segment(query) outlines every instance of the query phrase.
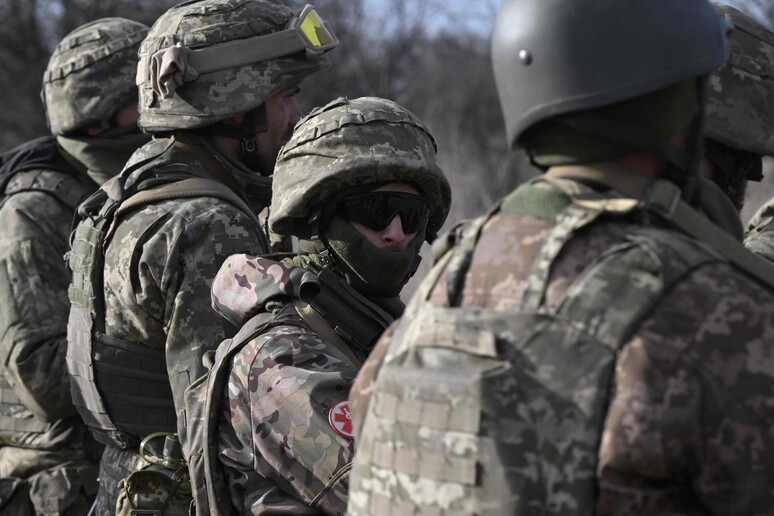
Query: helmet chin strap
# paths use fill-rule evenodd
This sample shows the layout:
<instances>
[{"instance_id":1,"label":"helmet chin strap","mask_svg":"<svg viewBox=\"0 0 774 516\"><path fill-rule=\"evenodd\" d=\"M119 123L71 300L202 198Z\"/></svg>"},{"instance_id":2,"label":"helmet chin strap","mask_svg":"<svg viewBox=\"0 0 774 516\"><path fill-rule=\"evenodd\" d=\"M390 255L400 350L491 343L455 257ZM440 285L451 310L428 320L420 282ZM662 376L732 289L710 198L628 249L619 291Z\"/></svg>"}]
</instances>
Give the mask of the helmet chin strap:
<instances>
[{"instance_id":1,"label":"helmet chin strap","mask_svg":"<svg viewBox=\"0 0 774 516\"><path fill-rule=\"evenodd\" d=\"M243 164L250 169L264 174L262 159L258 146L257 134L268 131L267 115L265 103L243 114L241 127L237 127L220 122L211 125L201 129L203 133L239 140L240 144L240 159Z\"/></svg>"},{"instance_id":2,"label":"helmet chin strap","mask_svg":"<svg viewBox=\"0 0 774 516\"><path fill-rule=\"evenodd\" d=\"M256 108L245 113L240 131L240 150L241 160L249 169L262 172L263 165L258 146L257 134L268 131L266 105L263 103Z\"/></svg>"}]
</instances>

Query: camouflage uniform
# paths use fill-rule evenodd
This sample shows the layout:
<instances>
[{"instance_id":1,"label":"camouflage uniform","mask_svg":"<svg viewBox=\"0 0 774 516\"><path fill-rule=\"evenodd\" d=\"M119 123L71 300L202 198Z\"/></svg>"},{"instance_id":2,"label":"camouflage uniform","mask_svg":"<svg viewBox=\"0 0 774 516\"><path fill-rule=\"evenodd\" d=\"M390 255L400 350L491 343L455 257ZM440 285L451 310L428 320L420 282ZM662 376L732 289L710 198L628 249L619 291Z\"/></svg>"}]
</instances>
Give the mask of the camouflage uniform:
<instances>
[{"instance_id":1,"label":"camouflage uniform","mask_svg":"<svg viewBox=\"0 0 774 516\"><path fill-rule=\"evenodd\" d=\"M27 509L36 514L86 514L96 490L96 464L99 449L73 408L65 363L69 273L62 258L69 247L69 233L77 204L99 187L95 181L116 174L134 149L148 138L134 134L115 134L94 138L81 138L74 133L87 126L111 118L118 109L133 102L136 97L134 82L137 49L148 28L143 25L126 19L106 18L84 25L66 36L53 53L44 78L43 94L49 125L56 137L41 138L16 148L0 158L0 176L10 178L4 188L0 205L0 297L0 364L0 476L4 487L14 482L26 483L10 503L4 490L0 494L0 514L24 514Z\"/></svg>"},{"instance_id":2,"label":"camouflage uniform","mask_svg":"<svg viewBox=\"0 0 774 516\"><path fill-rule=\"evenodd\" d=\"M651 93L662 92L665 111L683 98L670 87L695 76L704 77L726 57L724 24L706 2L505 0L492 38L495 73L510 143L523 147L547 172L504 198L490 213L450 234L451 249L439 249L440 259L398 323L384 337L365 365L350 394L356 433L360 427L350 485L350 515L436 514L770 514L774 505L774 433L771 428L774 402L774 293L770 268L681 199L693 189L701 134L689 134L685 148L658 145L692 120L682 119L659 137ZM638 175L615 159L639 152L653 153L669 164L662 179ZM586 166L575 161L594 153L597 160ZM611 117L608 108L637 115ZM685 31L687 19L694 20L696 31Z\"/></svg>"},{"instance_id":3,"label":"camouflage uniform","mask_svg":"<svg viewBox=\"0 0 774 516\"><path fill-rule=\"evenodd\" d=\"M96 504L96 514L115 514L120 482L148 463L139 456L137 444L153 432L179 433L184 444L186 422L182 392L205 371L201 358L219 342L234 333L234 327L211 309L210 282L227 256L242 252L268 253L268 242L254 214L269 203L271 180L245 164L244 153L238 160L224 154L211 136L228 132L223 119L263 107L265 100L329 65L327 57L307 58L303 53L260 61L232 54L227 65L213 68L209 62L194 70L191 65L205 52L243 40L260 49L260 36L282 29L293 18L293 12L276 0L200 0L175 6L159 18L140 47L138 71L140 127L156 136L131 157L122 173L80 207L85 217L76 230L69 264L75 273L70 292L72 306L68 328L68 363L76 408L99 440L107 444L100 466L100 484ZM193 178L204 179L208 187L183 194L151 198L120 214L95 243L95 221L104 220L118 198L131 206L135 194L162 192L158 186L182 183ZM257 125L243 127L244 138L255 143L256 133L267 130ZM159 456L158 441L146 446L152 456ZM225 198L215 194L224 184L230 193ZM90 254L95 247L101 247L103 256ZM103 289L92 287L101 280Z\"/></svg>"},{"instance_id":4,"label":"camouflage uniform","mask_svg":"<svg viewBox=\"0 0 774 516\"><path fill-rule=\"evenodd\" d=\"M345 295L349 303L335 324L331 313L314 324L298 306L305 280L325 270L334 270L339 278L347 275L314 253L277 261L270 257L230 256L213 283L213 304L229 321L240 326L260 312L289 313L296 321L279 323L247 343L233 358L224 397L219 439L219 458L229 485L232 501L240 514L343 514L346 510L348 477L353 452L346 398L353 379L379 333L362 336L346 323L351 318L363 318L358 303L384 311L384 325L402 312L403 306L397 297L378 297L365 286L356 287ZM273 198L277 200L270 223L279 234L294 234L308 239L321 233L309 216L350 188L374 188L390 182L413 183L431 202L432 214L425 234L434 235L449 212L449 186L435 162L435 144L423 124L403 108L383 99L365 98L350 101L339 99L313 112L298 125L294 136L281 152L275 172ZM417 244L408 248L410 256L417 256L425 231L416 236ZM408 277L397 282L396 294ZM339 265L346 260L333 252ZM353 335L352 341L336 335Z\"/></svg>"}]
</instances>

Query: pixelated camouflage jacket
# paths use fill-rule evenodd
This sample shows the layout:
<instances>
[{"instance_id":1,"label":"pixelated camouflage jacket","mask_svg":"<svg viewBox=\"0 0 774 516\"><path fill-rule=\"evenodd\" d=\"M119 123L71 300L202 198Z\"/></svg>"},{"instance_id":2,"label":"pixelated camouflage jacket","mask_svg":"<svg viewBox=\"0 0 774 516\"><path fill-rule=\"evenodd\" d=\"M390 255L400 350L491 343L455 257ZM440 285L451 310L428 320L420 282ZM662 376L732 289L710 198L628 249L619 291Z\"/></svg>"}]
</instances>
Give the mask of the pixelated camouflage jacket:
<instances>
[{"instance_id":1,"label":"pixelated camouflage jacket","mask_svg":"<svg viewBox=\"0 0 774 516\"><path fill-rule=\"evenodd\" d=\"M63 258L69 247L68 240L76 205L98 187L83 170L79 170L65 158L53 137L37 139L16 149L27 149L23 158L2 160L1 168L8 166L15 169L3 193L0 203L0 341L0 366L4 379L0 381L2 396L0 403L0 444L48 450L69 446L82 447L84 429L71 402L65 359L67 318L69 310L67 291L70 275ZM3 157L12 157L13 150Z\"/></svg>"},{"instance_id":2,"label":"pixelated camouflage jacket","mask_svg":"<svg viewBox=\"0 0 774 516\"><path fill-rule=\"evenodd\" d=\"M761 206L756 212L750 220L747 227L744 243L749 250L769 261L774 263L774 197Z\"/></svg>"},{"instance_id":3,"label":"pixelated camouflage jacket","mask_svg":"<svg viewBox=\"0 0 774 516\"><path fill-rule=\"evenodd\" d=\"M774 506L774 302L771 291L694 239L679 237L708 259L677 282L628 333L616 356L606 416L600 430L598 452L591 464L597 491L595 514L616 515L663 514L771 514ZM517 312L528 288L534 260L556 222L556 189L526 185L509 195L483 227L454 306L491 309L496 312ZM363 449L367 440L378 441L381 433L367 435L385 353L389 358L401 320L384 335L363 367L350 393L355 432L361 431L350 484L350 514L388 514L379 507L401 506L421 514L470 514L463 508L475 495L475 489L461 500L454 485L392 472L369 465L380 460ZM605 252L618 245L640 247L646 243L632 235L632 228L644 227L642 218L604 216L576 233L550 265L547 287L537 313L550 313L567 296L574 281ZM463 456L492 453L524 455L521 467L507 473L525 480L552 477L579 481L570 462L563 471L540 471L541 458L527 451L519 433L520 418L501 411L494 416L482 413L480 427L511 428L509 440L495 443L496 449L480 449L460 432L438 443ZM408 308L425 303L447 306L450 260L440 261ZM545 490L554 504L534 509L540 514L576 514L572 498L548 485L534 485L536 491ZM480 514L503 514L514 501L501 489L492 500L478 501ZM593 326L601 320L627 320L626 305L615 299L607 305L605 316L577 322ZM518 402L518 391L529 386L501 385L492 406ZM418 453L416 440L406 433L401 451L406 460ZM542 406L522 407L529 413L551 418L551 404L548 399ZM668 227L651 226L668 244L676 233ZM557 378L572 378L574 363L553 372ZM477 478L495 464L478 461ZM447 370L460 374L464 364L447 364ZM632 270L653 266L647 262L632 264ZM660 255L642 247L652 261ZM601 285L588 284L585 288L598 291Z\"/></svg>"},{"instance_id":4,"label":"pixelated camouflage jacket","mask_svg":"<svg viewBox=\"0 0 774 516\"><path fill-rule=\"evenodd\" d=\"M348 478L353 452L352 439L336 431L329 419L332 409L345 400L364 356L359 354L357 364L336 346L317 335L305 325L285 324L273 327L247 344L234 358L222 406L218 455L230 485L231 499L242 514L343 514L346 508ZM240 326L257 313L269 309L277 310L297 296L297 288L305 270L286 262L279 262L266 258L237 255L227 259L213 283L213 306L234 324Z\"/></svg>"},{"instance_id":5,"label":"pixelated camouflage jacket","mask_svg":"<svg viewBox=\"0 0 774 516\"><path fill-rule=\"evenodd\" d=\"M248 215L232 204L217 198L204 196L163 200L141 206L118 221L104 252L105 333L107 337L142 345L165 352L167 369L179 430L184 423L183 395L186 387L205 371L201 357L225 338L233 335L236 329L211 309L209 284L228 255L243 252L262 253L268 251L265 236ZM227 159L201 138L190 136L178 142L168 138L154 139L134 153L126 168L142 163L126 180L127 185L141 175L149 172L163 176L166 169L178 173L182 168L202 177L213 177L211 172L220 174L215 179L242 193L251 186L260 185L261 177L252 178L250 172ZM203 165L208 159L217 160L219 167Z\"/></svg>"}]
</instances>

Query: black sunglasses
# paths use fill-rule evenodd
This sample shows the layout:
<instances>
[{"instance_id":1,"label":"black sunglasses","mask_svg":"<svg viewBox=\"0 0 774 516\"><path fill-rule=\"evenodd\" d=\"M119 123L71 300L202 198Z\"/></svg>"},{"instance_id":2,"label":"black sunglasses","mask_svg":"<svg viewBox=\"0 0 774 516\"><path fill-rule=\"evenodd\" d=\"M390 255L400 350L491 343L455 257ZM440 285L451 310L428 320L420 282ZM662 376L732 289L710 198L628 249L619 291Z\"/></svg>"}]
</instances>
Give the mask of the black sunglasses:
<instances>
[{"instance_id":1,"label":"black sunglasses","mask_svg":"<svg viewBox=\"0 0 774 516\"><path fill-rule=\"evenodd\" d=\"M400 215L404 233L409 234L414 233L426 227L430 214L430 205L428 201L419 195L401 192L389 191L373 191L365 193L350 195L343 198L338 202L336 209L337 214L346 219L363 225L375 231L380 231L387 227L396 215Z\"/></svg>"}]
</instances>

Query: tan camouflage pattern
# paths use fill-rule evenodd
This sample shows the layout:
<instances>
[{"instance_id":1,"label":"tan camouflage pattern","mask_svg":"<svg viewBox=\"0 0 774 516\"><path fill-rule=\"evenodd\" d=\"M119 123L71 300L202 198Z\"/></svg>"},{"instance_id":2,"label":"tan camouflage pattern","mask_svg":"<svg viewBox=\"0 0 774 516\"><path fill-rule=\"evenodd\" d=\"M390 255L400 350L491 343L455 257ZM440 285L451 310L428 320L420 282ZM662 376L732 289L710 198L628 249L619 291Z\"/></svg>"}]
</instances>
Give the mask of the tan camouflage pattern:
<instances>
[{"instance_id":1,"label":"tan camouflage pattern","mask_svg":"<svg viewBox=\"0 0 774 516\"><path fill-rule=\"evenodd\" d=\"M186 387L205 371L202 359L204 353L215 348L219 342L235 333L236 329L210 307L210 285L220 266L229 255L245 252L260 254L268 252L264 247L265 238L247 216L227 201L209 197L174 199L146 205L129 214L119 222L105 251L104 279L106 336L165 350L170 383L178 421L178 433L182 433L185 425L183 394ZM137 151L130 160L129 164L152 158L145 167L158 168L174 163L179 168L204 177L211 177L191 154L169 144L167 138L152 141ZM219 154L214 154L232 180L247 177L247 173ZM116 493L110 491L109 495L114 506ZM200 140L192 140L192 145L205 145ZM214 149L208 146L204 150L215 153Z\"/></svg>"},{"instance_id":2,"label":"tan camouflage pattern","mask_svg":"<svg viewBox=\"0 0 774 516\"><path fill-rule=\"evenodd\" d=\"M730 55L725 64L710 77L706 119L706 135L730 147L760 154L774 154L774 57L774 33L730 5L716 4L715 7L735 26L729 35Z\"/></svg>"},{"instance_id":3,"label":"tan camouflage pattern","mask_svg":"<svg viewBox=\"0 0 774 516\"><path fill-rule=\"evenodd\" d=\"M298 85L306 77L329 67L331 61L325 56L315 59L307 59L303 53L296 56L280 58L227 70L200 74L195 79L181 85L171 97L163 99L153 90L151 79L151 56L158 51L179 44L192 49L265 34L282 30L293 15L292 11L278 0L202 0L180 4L170 9L155 22L141 48L136 80L139 87L139 126L148 132L208 126L233 114L243 113L259 106L271 95Z\"/></svg>"},{"instance_id":4,"label":"tan camouflage pattern","mask_svg":"<svg viewBox=\"0 0 774 516\"><path fill-rule=\"evenodd\" d=\"M140 43L147 34L149 28L141 23L122 18L103 18L81 26L64 37L51 56L44 77L41 97L44 103L49 127L53 135L62 135L103 120L109 120L118 109L135 101L137 93L134 83L137 63L137 53Z\"/></svg>"},{"instance_id":5,"label":"tan camouflage pattern","mask_svg":"<svg viewBox=\"0 0 774 516\"><path fill-rule=\"evenodd\" d=\"M240 514L344 514L347 502L348 475L353 453L353 441L337 433L328 421L329 410L337 403L346 399L358 368L330 343L323 340L305 327L284 324L274 327L248 343L234 358L224 398L220 425L219 458L230 486L231 499ZM241 322L270 298L269 292L292 297L300 270L292 265L258 257L232 256L226 262L213 283L213 304L234 322Z\"/></svg>"},{"instance_id":6,"label":"tan camouflage pattern","mask_svg":"<svg viewBox=\"0 0 774 516\"><path fill-rule=\"evenodd\" d=\"M603 340L608 332L628 336L616 355L608 409L591 454L568 457L560 470L545 470L545 451L556 435L563 435L576 410L583 409L583 378L573 379L579 363L561 364L560 355L551 354L555 382L578 382L577 406L555 405L547 395L543 403L523 404L534 385L528 374L516 382L500 381L509 366L489 359L497 342L485 339L488 326L482 319L478 336L457 337L455 346L470 348L467 362L459 358L466 356L425 347L422 357L436 357L396 406L394 396L379 389L386 365L398 353L418 354L435 336L421 336L421 323L408 340L397 327L377 381L357 381L350 396L353 407L369 404L365 417L356 409L355 429L364 424L351 475L349 514L612 514L770 514L774 504L774 360L770 343L774 337L774 294L698 243L666 229L651 229L661 251L631 265L664 267L665 275L677 270L687 256L682 250L690 248L700 264L688 275L675 277L676 284L639 320L628 311L631 306L621 299L602 300L608 308L603 319L584 315L584 305L578 306L572 320L580 327L592 328ZM539 315L555 309L569 296L604 292L604 285L589 283L576 293L568 289L590 264L612 246L642 245L642 239L623 221L602 218L576 233L555 258L534 269L544 239L555 226L553 220L502 211L489 220L475 249L458 304L471 310L486 308L502 314L515 313L532 287L534 272L547 272L548 286L536 307ZM451 263L449 255L436 266L406 311L448 304ZM485 407L478 422L475 411L465 420L444 422L442 409L432 404L440 398L462 405L471 401ZM595 507L583 509L571 492L572 482L583 482L586 471L598 489ZM472 367L486 368L492 396L479 400L477 391L461 390ZM556 423L555 431L547 427L538 442L533 442L523 421L531 415ZM549 503L525 506L511 495L517 485ZM432 423L422 421L441 421L446 434L439 437ZM595 443L594 435L574 435L579 442ZM542 476L557 483L529 484ZM404 472L413 463L420 473L412 475ZM381 367L368 361L362 371ZM503 463L506 456L513 469L503 470ZM550 450L552 460L563 449ZM500 435L494 443L485 436ZM599 329L597 320L610 325ZM488 481L489 492L479 488ZM388 436L397 439L392 449ZM526 349L531 356L541 351ZM636 323L628 334L626 325Z\"/></svg>"},{"instance_id":7,"label":"tan camouflage pattern","mask_svg":"<svg viewBox=\"0 0 774 516\"><path fill-rule=\"evenodd\" d=\"M416 185L430 202L432 210L426 231L431 240L440 229L449 212L451 201L450 185L436 162L436 144L429 130L421 120L404 108L389 100L373 97L353 99L339 98L320 108L315 109L297 124L292 138L283 148L278 157L274 173L272 212L269 221L271 229L279 234L308 238L317 234L317 226L308 220L314 209L344 188L371 183L405 182Z\"/></svg>"},{"instance_id":8,"label":"tan camouflage pattern","mask_svg":"<svg viewBox=\"0 0 774 516\"><path fill-rule=\"evenodd\" d=\"M81 476L94 484L97 469L87 472L91 437L77 416L71 401L65 360L66 346L66 329L69 306L67 291L70 276L62 257L67 250L70 224L78 201L93 191L96 185L86 177L45 170L32 170L16 174L8 184L5 198L0 207L0 356L0 478L24 479L29 490L18 493L18 499L28 496L36 514L84 514L88 503ZM1 515L16 514L17 508L4 509L0 508Z\"/></svg>"}]
</instances>

